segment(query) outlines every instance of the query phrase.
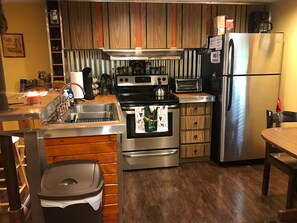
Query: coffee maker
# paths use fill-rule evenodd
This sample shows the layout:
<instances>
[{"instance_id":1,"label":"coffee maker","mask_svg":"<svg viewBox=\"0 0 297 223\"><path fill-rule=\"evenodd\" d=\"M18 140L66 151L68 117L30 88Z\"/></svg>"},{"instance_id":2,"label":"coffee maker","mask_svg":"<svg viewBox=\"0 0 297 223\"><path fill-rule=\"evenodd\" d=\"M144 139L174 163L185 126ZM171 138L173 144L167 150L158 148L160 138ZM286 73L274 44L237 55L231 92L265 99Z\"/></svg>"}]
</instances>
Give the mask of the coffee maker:
<instances>
[{"instance_id":1,"label":"coffee maker","mask_svg":"<svg viewBox=\"0 0 297 223\"><path fill-rule=\"evenodd\" d=\"M89 67L85 67L82 71L83 75L83 82L85 93L84 99L89 100L95 99L94 98L95 96L93 92L92 85L92 79L91 70L93 70Z\"/></svg>"},{"instance_id":2,"label":"coffee maker","mask_svg":"<svg viewBox=\"0 0 297 223\"><path fill-rule=\"evenodd\" d=\"M248 30L249 33L262 33L269 32L271 31L273 27L271 22L269 22L269 13L267 12L261 11L258 11L250 13L249 17Z\"/></svg>"}]
</instances>

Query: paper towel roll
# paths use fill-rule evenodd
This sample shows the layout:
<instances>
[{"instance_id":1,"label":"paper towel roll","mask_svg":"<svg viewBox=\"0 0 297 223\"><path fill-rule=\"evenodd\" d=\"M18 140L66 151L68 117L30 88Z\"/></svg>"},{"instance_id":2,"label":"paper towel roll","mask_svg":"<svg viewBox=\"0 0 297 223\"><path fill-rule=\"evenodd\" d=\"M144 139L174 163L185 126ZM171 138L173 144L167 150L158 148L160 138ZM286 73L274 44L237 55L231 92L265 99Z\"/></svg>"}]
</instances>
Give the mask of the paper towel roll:
<instances>
[{"instance_id":1,"label":"paper towel roll","mask_svg":"<svg viewBox=\"0 0 297 223\"><path fill-rule=\"evenodd\" d=\"M83 77L82 72L71 72L70 74L70 78L71 82L79 84L82 88L83 86ZM71 88L73 92L74 96L75 99L79 99L84 98L84 96L83 91L80 89L81 88L75 85L71 85Z\"/></svg>"}]
</instances>

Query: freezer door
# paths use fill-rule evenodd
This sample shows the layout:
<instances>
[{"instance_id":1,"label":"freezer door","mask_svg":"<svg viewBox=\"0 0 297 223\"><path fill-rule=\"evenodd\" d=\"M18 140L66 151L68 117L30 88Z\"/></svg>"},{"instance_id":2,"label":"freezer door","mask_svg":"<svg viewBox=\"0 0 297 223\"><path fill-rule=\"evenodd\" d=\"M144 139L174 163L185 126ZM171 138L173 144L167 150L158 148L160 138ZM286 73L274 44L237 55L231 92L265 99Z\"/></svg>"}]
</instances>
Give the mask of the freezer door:
<instances>
[{"instance_id":1,"label":"freezer door","mask_svg":"<svg viewBox=\"0 0 297 223\"><path fill-rule=\"evenodd\" d=\"M265 146L264 141L261 137L261 131L266 128L266 110L268 109L275 110L278 97L280 76L278 75L264 75L260 76L233 76L232 99L232 103L229 111L226 110L227 99L226 94L228 93L222 95L222 102L220 152L220 162L235 161L255 159L259 159L264 158ZM223 92L226 92L228 78L223 76Z\"/></svg>"},{"instance_id":2,"label":"freezer door","mask_svg":"<svg viewBox=\"0 0 297 223\"><path fill-rule=\"evenodd\" d=\"M259 34L255 33L231 33L225 35L225 48L224 53L225 61L224 74L227 75L228 73L228 63L226 63L228 60L229 41L232 39L234 43L234 75L244 75L255 74L259 75L268 74L280 74L281 72L282 59L283 45L283 33L263 33Z\"/></svg>"}]
</instances>

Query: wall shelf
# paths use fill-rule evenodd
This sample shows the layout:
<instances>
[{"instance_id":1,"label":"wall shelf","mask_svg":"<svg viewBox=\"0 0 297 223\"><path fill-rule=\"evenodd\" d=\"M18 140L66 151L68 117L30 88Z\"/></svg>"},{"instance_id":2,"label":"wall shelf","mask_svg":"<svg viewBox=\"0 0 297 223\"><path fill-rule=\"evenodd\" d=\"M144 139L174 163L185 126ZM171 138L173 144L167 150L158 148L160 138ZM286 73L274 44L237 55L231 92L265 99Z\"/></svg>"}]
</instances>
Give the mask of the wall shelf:
<instances>
[{"instance_id":1,"label":"wall shelf","mask_svg":"<svg viewBox=\"0 0 297 223\"><path fill-rule=\"evenodd\" d=\"M66 83L65 73L64 60L64 45L62 29L61 12L60 4L58 0L46 0L46 14L47 26L49 50L50 54L51 76L51 81L53 88L59 88L62 84ZM51 20L52 9L56 14L56 20Z\"/></svg>"}]
</instances>

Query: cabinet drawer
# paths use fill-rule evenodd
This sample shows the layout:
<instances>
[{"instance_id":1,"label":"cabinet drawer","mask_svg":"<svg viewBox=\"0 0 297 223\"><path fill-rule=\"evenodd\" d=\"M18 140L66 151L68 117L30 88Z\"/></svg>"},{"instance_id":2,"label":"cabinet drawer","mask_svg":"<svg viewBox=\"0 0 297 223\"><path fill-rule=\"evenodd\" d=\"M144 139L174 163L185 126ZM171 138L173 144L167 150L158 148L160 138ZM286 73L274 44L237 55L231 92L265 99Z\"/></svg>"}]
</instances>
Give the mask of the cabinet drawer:
<instances>
[{"instance_id":1,"label":"cabinet drawer","mask_svg":"<svg viewBox=\"0 0 297 223\"><path fill-rule=\"evenodd\" d=\"M182 104L181 107L181 116L190 115L210 115L212 112L212 103L208 102L204 103L192 103Z\"/></svg>"},{"instance_id":2,"label":"cabinet drawer","mask_svg":"<svg viewBox=\"0 0 297 223\"><path fill-rule=\"evenodd\" d=\"M209 157L210 155L210 143L204 143L200 144L195 144L181 145L180 152L180 157L183 158L201 157Z\"/></svg>"},{"instance_id":3,"label":"cabinet drawer","mask_svg":"<svg viewBox=\"0 0 297 223\"><path fill-rule=\"evenodd\" d=\"M204 129L206 130L201 130L185 131L181 131L181 135L180 142L181 144L190 143L195 143L210 142L210 130L208 129Z\"/></svg>"},{"instance_id":4,"label":"cabinet drawer","mask_svg":"<svg viewBox=\"0 0 297 223\"><path fill-rule=\"evenodd\" d=\"M209 129L211 126L211 117L209 116L184 116L182 117L181 118L181 130L186 130L203 129Z\"/></svg>"}]
</instances>

